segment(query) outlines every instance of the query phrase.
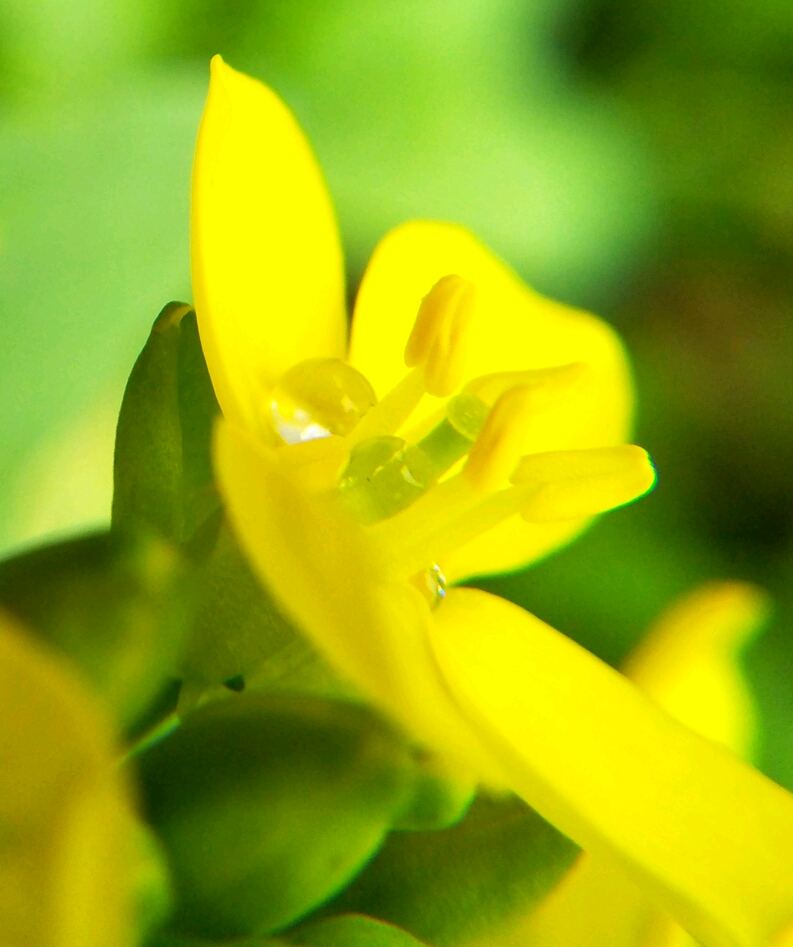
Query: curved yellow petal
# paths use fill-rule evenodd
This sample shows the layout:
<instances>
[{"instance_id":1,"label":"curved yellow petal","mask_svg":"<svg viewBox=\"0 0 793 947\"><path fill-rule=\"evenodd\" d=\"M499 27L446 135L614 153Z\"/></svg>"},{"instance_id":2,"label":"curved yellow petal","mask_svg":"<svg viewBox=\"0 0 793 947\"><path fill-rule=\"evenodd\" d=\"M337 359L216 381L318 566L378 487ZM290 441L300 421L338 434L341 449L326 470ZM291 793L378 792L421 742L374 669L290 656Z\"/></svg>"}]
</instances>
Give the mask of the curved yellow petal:
<instances>
[{"instance_id":1,"label":"curved yellow petal","mask_svg":"<svg viewBox=\"0 0 793 947\"><path fill-rule=\"evenodd\" d=\"M460 718L437 673L427 639L431 613L422 593L407 584L384 582L375 550L367 541L362 529L327 502L308 496L295 484L293 472L280 467L277 452L267 450L242 430L222 421L216 429L215 461L219 482L234 529L255 570L283 607L334 667L411 733L438 750L466 777L474 773L496 784L503 781L473 733Z\"/></svg>"},{"instance_id":2,"label":"curved yellow petal","mask_svg":"<svg viewBox=\"0 0 793 947\"><path fill-rule=\"evenodd\" d=\"M506 769L512 788L537 810L606 865L629 874L655 900L708 947L761 947L782 931L793 917L793 796L719 746L687 729L645 698L632 683L568 639L513 604L475 590L453 590L437 613L431 637L439 667L463 714Z\"/></svg>"},{"instance_id":3,"label":"curved yellow petal","mask_svg":"<svg viewBox=\"0 0 793 947\"><path fill-rule=\"evenodd\" d=\"M626 440L632 415L632 389L624 352L614 332L603 322L590 315L541 297L523 284L515 274L463 228L449 224L419 221L400 226L380 242L366 271L355 306L349 360L369 378L380 398L404 376L406 369L402 357L422 298L442 276L453 273L476 285L474 312L468 331L466 379L494 372L543 368L585 361L590 368L568 394L537 415L532 424L527 453L611 446ZM499 529L496 537L488 534L460 549L445 565L456 579L476 573L504 571L527 563L574 536L588 521L582 520L559 524L525 524L515 517ZM437 409L437 401L426 397L414 418Z\"/></svg>"},{"instance_id":4,"label":"curved yellow petal","mask_svg":"<svg viewBox=\"0 0 793 947\"><path fill-rule=\"evenodd\" d=\"M212 59L209 93L197 141L192 188L191 250L195 304L203 348L221 408L226 416L249 427L255 424L262 391L294 363L315 356L343 357L346 337L342 256L335 216L318 165L297 122L279 98L263 84L228 67L218 55Z\"/></svg>"},{"instance_id":5,"label":"curved yellow petal","mask_svg":"<svg viewBox=\"0 0 793 947\"><path fill-rule=\"evenodd\" d=\"M70 672L29 640L4 616L0 615L0 943L39 947L124 947L132 942L131 880L130 817L113 763L109 736L103 725L101 711L92 704Z\"/></svg>"},{"instance_id":6,"label":"curved yellow petal","mask_svg":"<svg viewBox=\"0 0 793 947\"><path fill-rule=\"evenodd\" d=\"M725 745L746 758L751 747L754 725L754 708L737 660L737 653L756 632L768 611L767 597L757 588L741 582L714 582L699 588L675 602L653 626L644 641L629 658L624 671L671 715L702 735ZM695 941L666 914L658 909L628 875L618 868L585 853L562 882L532 915L487 945L492 947L625 947L694 947Z\"/></svg>"}]
</instances>

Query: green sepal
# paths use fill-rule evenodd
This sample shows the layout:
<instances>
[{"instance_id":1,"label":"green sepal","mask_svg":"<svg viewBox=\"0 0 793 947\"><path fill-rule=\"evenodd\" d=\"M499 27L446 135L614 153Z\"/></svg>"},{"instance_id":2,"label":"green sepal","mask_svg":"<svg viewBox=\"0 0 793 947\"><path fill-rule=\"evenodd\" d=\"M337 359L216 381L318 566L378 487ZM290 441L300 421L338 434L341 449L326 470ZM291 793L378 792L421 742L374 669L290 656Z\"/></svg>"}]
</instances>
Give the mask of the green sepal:
<instances>
[{"instance_id":1,"label":"green sepal","mask_svg":"<svg viewBox=\"0 0 793 947\"><path fill-rule=\"evenodd\" d=\"M219 497L215 488L211 454L212 427L220 412L201 346L195 312L191 310L181 318L178 360L178 401L182 443L182 536L183 542L194 535L198 527L208 519L219 507Z\"/></svg>"},{"instance_id":2,"label":"green sepal","mask_svg":"<svg viewBox=\"0 0 793 947\"><path fill-rule=\"evenodd\" d=\"M401 927L435 947L451 947L495 931L513 917L529 913L572 865L579 849L515 796L501 800L478 797L466 817L457 826L438 832L392 833L377 855L352 884L318 912L317 917L353 912L374 916Z\"/></svg>"},{"instance_id":3,"label":"green sepal","mask_svg":"<svg viewBox=\"0 0 793 947\"><path fill-rule=\"evenodd\" d=\"M309 947L425 947L421 942L402 929L376 919L357 914L335 916L319 922L303 925L282 935L291 944Z\"/></svg>"},{"instance_id":4,"label":"green sepal","mask_svg":"<svg viewBox=\"0 0 793 947\"><path fill-rule=\"evenodd\" d=\"M163 930L155 933L145 940L143 947L289 947L289 942L281 938L259 937L246 937L241 939L235 938L231 943L225 940L221 941L181 934L177 932L167 930Z\"/></svg>"},{"instance_id":5,"label":"green sepal","mask_svg":"<svg viewBox=\"0 0 793 947\"><path fill-rule=\"evenodd\" d=\"M73 660L96 691L111 705L121 729L133 726L160 694L178 664L193 609L193 590L189 571L176 547L164 540L150 535L128 536L112 532L101 532L36 549L0 563L0 605L16 616L33 633Z\"/></svg>"},{"instance_id":6,"label":"green sepal","mask_svg":"<svg viewBox=\"0 0 793 947\"><path fill-rule=\"evenodd\" d=\"M188 304L174 302L167 305L159 315L129 377L118 420L114 461L114 491L112 517L114 527L154 530L176 543L185 543L220 505L213 479L210 454L212 425L219 411L201 348L195 314Z\"/></svg>"},{"instance_id":7,"label":"green sepal","mask_svg":"<svg viewBox=\"0 0 793 947\"><path fill-rule=\"evenodd\" d=\"M211 554L199 568L197 583L200 593L196 616L182 666L183 682L179 708L180 715L186 714L212 687L216 691L227 682L237 682L231 690L243 687L247 691L305 694L326 697L344 696L348 691L325 661L277 607L265 588L251 570L228 524L224 520Z\"/></svg>"},{"instance_id":8,"label":"green sepal","mask_svg":"<svg viewBox=\"0 0 793 947\"><path fill-rule=\"evenodd\" d=\"M403 831L430 831L448 828L458 823L466 815L476 795L476 784L452 779L439 772L430 762L420 759L412 797L409 804L392 825L392 830Z\"/></svg>"},{"instance_id":9,"label":"green sepal","mask_svg":"<svg viewBox=\"0 0 793 947\"><path fill-rule=\"evenodd\" d=\"M181 933L212 938L273 933L292 924L340 889L378 849L396 813L404 809L414 775L413 757L404 740L364 707L316 699L243 694L199 708L173 733L137 758L145 815L168 851L178 906L171 927Z\"/></svg>"}]
</instances>

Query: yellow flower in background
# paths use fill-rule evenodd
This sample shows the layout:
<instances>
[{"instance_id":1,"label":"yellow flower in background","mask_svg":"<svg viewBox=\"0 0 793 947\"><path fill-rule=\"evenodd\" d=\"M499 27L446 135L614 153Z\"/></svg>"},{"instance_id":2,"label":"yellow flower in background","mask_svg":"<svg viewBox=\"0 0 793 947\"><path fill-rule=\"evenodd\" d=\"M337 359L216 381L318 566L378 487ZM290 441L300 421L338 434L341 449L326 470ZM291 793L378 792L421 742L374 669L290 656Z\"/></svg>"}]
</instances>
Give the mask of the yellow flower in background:
<instances>
[{"instance_id":1,"label":"yellow flower in background","mask_svg":"<svg viewBox=\"0 0 793 947\"><path fill-rule=\"evenodd\" d=\"M707 946L767 945L793 918L793 797L731 754L677 722L620 675L527 612L480 590L445 588L445 581L522 566L571 538L590 516L629 501L649 489L655 476L643 450L624 444L630 417L630 386L619 342L601 321L536 296L467 232L449 225L419 222L400 227L381 242L363 279L346 348L341 252L332 210L312 154L293 118L272 92L216 60L198 143L193 186L193 264L196 311L208 365L224 415L214 444L217 473L232 521L253 564L282 605L339 671L441 756L456 776L512 789L598 860L626 874Z\"/></svg>"},{"instance_id":2,"label":"yellow flower in background","mask_svg":"<svg viewBox=\"0 0 793 947\"><path fill-rule=\"evenodd\" d=\"M133 944L133 885L140 862L133 843L132 815L114 763L112 743L101 712L67 668L33 642L7 618L0 614L0 944L37 947L125 947Z\"/></svg>"},{"instance_id":3,"label":"yellow flower in background","mask_svg":"<svg viewBox=\"0 0 793 947\"><path fill-rule=\"evenodd\" d=\"M705 585L680 599L662 614L627 661L623 671L675 718L702 735L750 760L756 737L755 710L739 664L739 655L764 621L768 612L766 597L754 587L736 581ZM529 918L501 936L481 942L488 947L695 947L695 941L649 899L635 881L622 872L590 855L582 855L563 881Z\"/></svg>"}]
</instances>

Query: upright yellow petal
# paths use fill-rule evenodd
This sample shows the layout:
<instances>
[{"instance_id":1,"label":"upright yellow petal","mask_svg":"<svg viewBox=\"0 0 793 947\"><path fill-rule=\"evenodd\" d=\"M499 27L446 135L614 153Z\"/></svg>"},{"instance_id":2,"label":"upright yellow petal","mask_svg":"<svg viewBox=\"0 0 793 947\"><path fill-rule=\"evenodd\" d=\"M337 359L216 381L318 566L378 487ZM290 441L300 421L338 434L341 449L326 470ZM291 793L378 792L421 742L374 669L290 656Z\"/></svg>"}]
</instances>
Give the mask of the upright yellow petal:
<instances>
[{"instance_id":1,"label":"upright yellow petal","mask_svg":"<svg viewBox=\"0 0 793 947\"><path fill-rule=\"evenodd\" d=\"M94 706L68 670L31 642L5 617L0 615L0 944L34 947L124 947L132 941L131 880L130 816L113 767L110 742L99 707Z\"/></svg>"},{"instance_id":2,"label":"upright yellow petal","mask_svg":"<svg viewBox=\"0 0 793 947\"><path fill-rule=\"evenodd\" d=\"M380 397L396 384L406 371L402 356L422 299L441 277L453 273L474 284L476 292L469 332L466 379L494 372L544 368L584 361L590 367L569 394L534 417L526 453L610 446L624 442L628 434L632 410L632 390L624 352L615 334L605 323L588 314L546 299L534 292L465 229L449 224L419 221L403 225L386 236L377 247L363 280L355 306L349 360L368 377ZM586 520L547 524L528 524L515 517L454 553L444 565L453 581L476 573L504 571L528 563L578 533ZM438 408L434 399L426 398L416 417Z\"/></svg>"},{"instance_id":3,"label":"upright yellow petal","mask_svg":"<svg viewBox=\"0 0 793 947\"><path fill-rule=\"evenodd\" d=\"M454 273L476 286L465 375L467 379L494 372L526 370L584 362L592 369L587 383L572 402L564 404L564 426L544 417L537 422L535 451L607 446L622 442L627 435L632 409L632 393L623 348L614 333L602 320L536 294L469 232L460 226L435 222L415 221L396 228L379 243L366 270L355 305L350 350L350 362L368 377L380 397L396 384L406 372L403 355L422 299L442 276Z\"/></svg>"},{"instance_id":4,"label":"upright yellow petal","mask_svg":"<svg viewBox=\"0 0 793 947\"><path fill-rule=\"evenodd\" d=\"M318 165L298 124L281 100L263 84L228 67L218 55L212 61L209 93L198 137L192 187L192 262L195 303L204 352L223 414L248 426L254 425L262 392L294 363L311 357L343 357L345 346L343 263L335 216Z\"/></svg>"},{"instance_id":5,"label":"upright yellow petal","mask_svg":"<svg viewBox=\"0 0 793 947\"><path fill-rule=\"evenodd\" d=\"M476 590L453 590L437 615L432 639L439 666L461 710L507 771L512 787L535 808L609 868L631 875L652 899L681 921L706 947L760 947L769 943L793 919L793 796L720 747L683 726L642 695L632 683L562 635L510 603Z\"/></svg>"}]
</instances>

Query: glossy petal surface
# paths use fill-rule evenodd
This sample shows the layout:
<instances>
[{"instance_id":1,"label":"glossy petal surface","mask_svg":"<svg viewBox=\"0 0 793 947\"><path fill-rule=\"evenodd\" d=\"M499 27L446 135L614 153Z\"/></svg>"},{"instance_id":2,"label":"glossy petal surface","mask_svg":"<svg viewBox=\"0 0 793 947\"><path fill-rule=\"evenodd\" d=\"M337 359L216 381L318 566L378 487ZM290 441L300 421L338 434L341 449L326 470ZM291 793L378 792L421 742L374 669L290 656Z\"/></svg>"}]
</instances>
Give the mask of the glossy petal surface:
<instances>
[{"instance_id":1,"label":"glossy petal surface","mask_svg":"<svg viewBox=\"0 0 793 947\"><path fill-rule=\"evenodd\" d=\"M673 720L622 676L542 622L513 605L480 591L453 590L436 616L432 641L439 666L463 713L507 770L512 787L540 812L594 856L634 877L652 899L682 921L706 947L756 947L767 943L789 923L793 901L793 797L734 756Z\"/></svg>"},{"instance_id":2,"label":"glossy petal surface","mask_svg":"<svg viewBox=\"0 0 793 947\"><path fill-rule=\"evenodd\" d=\"M0 616L0 863L0 943L29 947L124 947L131 943L132 920L129 893L132 852L127 848L129 823L122 792L112 771L111 747L98 707L94 706L68 670L32 643L4 616Z\"/></svg>"},{"instance_id":3,"label":"glossy petal surface","mask_svg":"<svg viewBox=\"0 0 793 947\"><path fill-rule=\"evenodd\" d=\"M632 411L631 387L622 347L609 326L592 316L541 297L522 283L515 274L463 228L447 224L417 221L399 227L384 238L377 248L364 277L355 307L349 360L368 377L380 397L405 375L403 353L423 295L444 275L455 273L477 286L468 347L467 379L490 373L557 366L582 361L591 367L573 390L534 418L526 447L526 453L610 446L626 440ZM516 517L459 550L444 564L450 579L514 568L540 556L577 533L586 522L580 520L562 524L525 524ZM432 413L441 402L427 397L415 416Z\"/></svg>"},{"instance_id":4,"label":"glossy petal surface","mask_svg":"<svg viewBox=\"0 0 793 947\"><path fill-rule=\"evenodd\" d=\"M235 71L217 57L212 60L210 90L198 137L193 177L192 206L192 262L195 303L204 351L223 414L255 429L264 390L295 362L315 356L344 357L345 337L342 257L334 213L318 165L303 134L290 112L275 94L259 82Z\"/></svg>"}]
</instances>

